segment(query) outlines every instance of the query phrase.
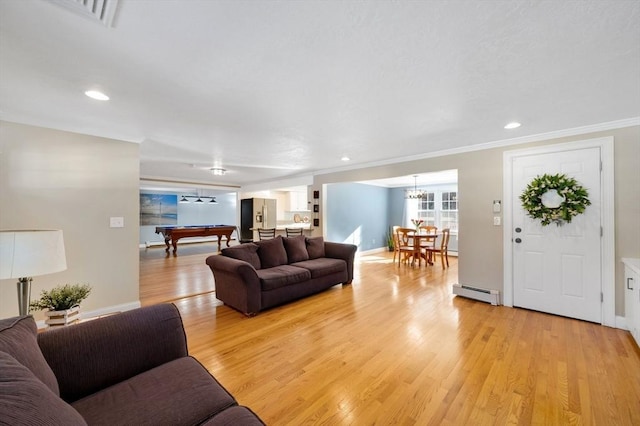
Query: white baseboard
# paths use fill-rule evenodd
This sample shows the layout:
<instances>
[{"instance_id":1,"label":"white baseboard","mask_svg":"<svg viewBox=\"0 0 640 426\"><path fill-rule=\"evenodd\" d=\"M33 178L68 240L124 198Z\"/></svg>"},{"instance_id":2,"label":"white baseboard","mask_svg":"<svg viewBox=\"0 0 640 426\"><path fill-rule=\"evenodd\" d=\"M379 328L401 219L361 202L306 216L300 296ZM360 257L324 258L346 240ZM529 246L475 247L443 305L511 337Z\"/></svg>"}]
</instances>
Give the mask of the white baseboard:
<instances>
[{"instance_id":1,"label":"white baseboard","mask_svg":"<svg viewBox=\"0 0 640 426\"><path fill-rule=\"evenodd\" d=\"M141 307L140 301L136 301L123 304L116 305L85 312L81 311L80 316L81 319L96 317L118 313L134 309Z\"/></svg>"},{"instance_id":2,"label":"white baseboard","mask_svg":"<svg viewBox=\"0 0 640 426\"><path fill-rule=\"evenodd\" d=\"M90 311L80 311L80 320L91 318L96 318L135 309L141 307L140 301L131 302L122 304L105 307ZM38 329L43 329L47 327L44 320L38 320L37 325Z\"/></svg>"},{"instance_id":3,"label":"white baseboard","mask_svg":"<svg viewBox=\"0 0 640 426\"><path fill-rule=\"evenodd\" d=\"M615 328L626 330L630 330L628 328L627 322L625 317L621 316L616 316L615 319Z\"/></svg>"}]
</instances>

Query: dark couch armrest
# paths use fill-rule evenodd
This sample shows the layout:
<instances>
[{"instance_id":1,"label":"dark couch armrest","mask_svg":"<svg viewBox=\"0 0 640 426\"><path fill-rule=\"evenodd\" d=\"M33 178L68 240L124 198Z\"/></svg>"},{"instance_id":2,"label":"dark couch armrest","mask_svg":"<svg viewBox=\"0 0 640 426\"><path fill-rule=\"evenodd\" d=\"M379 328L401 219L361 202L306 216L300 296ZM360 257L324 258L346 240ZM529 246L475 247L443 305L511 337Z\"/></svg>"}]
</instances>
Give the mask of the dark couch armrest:
<instances>
[{"instance_id":1,"label":"dark couch armrest","mask_svg":"<svg viewBox=\"0 0 640 426\"><path fill-rule=\"evenodd\" d=\"M347 264L348 275L347 284L351 283L353 279L353 269L355 254L357 250L357 246L355 245L342 243L330 242L324 242L325 250L325 257L341 259L345 260Z\"/></svg>"},{"instance_id":2,"label":"dark couch armrest","mask_svg":"<svg viewBox=\"0 0 640 426\"><path fill-rule=\"evenodd\" d=\"M38 342L46 360L51 367L58 381L61 396L66 402L71 402L170 361L188 355L185 332L179 312L174 304L161 304L132 310L74 325L49 330L38 334Z\"/></svg>"},{"instance_id":3,"label":"dark couch armrest","mask_svg":"<svg viewBox=\"0 0 640 426\"><path fill-rule=\"evenodd\" d=\"M222 255L213 255L206 258L206 263L210 268L214 277L216 297L228 305L242 312L246 315L253 316L261 310L261 291L260 280L254 267L247 262Z\"/></svg>"}]
</instances>

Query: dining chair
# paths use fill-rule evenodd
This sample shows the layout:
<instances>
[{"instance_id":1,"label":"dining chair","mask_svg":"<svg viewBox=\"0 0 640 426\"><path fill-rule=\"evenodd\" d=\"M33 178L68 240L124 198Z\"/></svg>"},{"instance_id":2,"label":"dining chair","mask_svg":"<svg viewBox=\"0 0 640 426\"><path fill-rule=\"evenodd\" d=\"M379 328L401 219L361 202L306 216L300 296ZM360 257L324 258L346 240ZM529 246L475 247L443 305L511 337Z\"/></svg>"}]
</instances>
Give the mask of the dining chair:
<instances>
[{"instance_id":1,"label":"dining chair","mask_svg":"<svg viewBox=\"0 0 640 426\"><path fill-rule=\"evenodd\" d=\"M432 225L423 225L419 227L419 229L420 231L428 234L437 233L437 227Z\"/></svg>"},{"instance_id":2,"label":"dining chair","mask_svg":"<svg viewBox=\"0 0 640 426\"><path fill-rule=\"evenodd\" d=\"M398 265L400 265L401 260L407 261L408 257L412 256L411 257L412 266L415 260L416 248L414 245L412 236L415 232L415 228L408 228L398 227L396 230L397 241L398 261ZM404 259L401 257L404 253Z\"/></svg>"},{"instance_id":3,"label":"dining chair","mask_svg":"<svg viewBox=\"0 0 640 426\"><path fill-rule=\"evenodd\" d=\"M441 261L443 269L445 268L445 259L446 261L446 267L449 267L448 254L448 244L450 236L450 228L446 228L442 230L442 238L441 242L440 247L436 247L428 248L424 249L427 254L429 258L438 253L440 254Z\"/></svg>"},{"instance_id":4,"label":"dining chair","mask_svg":"<svg viewBox=\"0 0 640 426\"><path fill-rule=\"evenodd\" d=\"M420 249L426 249L427 247L436 248L436 238L432 239L420 239ZM431 234L437 234L438 227L431 225L424 225L419 227L420 233ZM428 262L432 261L428 257L431 253L426 253Z\"/></svg>"},{"instance_id":5,"label":"dining chair","mask_svg":"<svg viewBox=\"0 0 640 426\"><path fill-rule=\"evenodd\" d=\"M275 238L275 233L276 229L274 228L262 228L258 230L259 238L261 240Z\"/></svg>"},{"instance_id":6,"label":"dining chair","mask_svg":"<svg viewBox=\"0 0 640 426\"><path fill-rule=\"evenodd\" d=\"M300 235L303 235L303 229L301 228L285 228L286 236L288 237Z\"/></svg>"},{"instance_id":7,"label":"dining chair","mask_svg":"<svg viewBox=\"0 0 640 426\"><path fill-rule=\"evenodd\" d=\"M399 240L397 234L397 229L401 227L396 225L397 226L392 226L392 230L393 250L394 253L393 258L393 262L395 265L396 257L397 255L399 258L399 247L400 245Z\"/></svg>"}]
</instances>

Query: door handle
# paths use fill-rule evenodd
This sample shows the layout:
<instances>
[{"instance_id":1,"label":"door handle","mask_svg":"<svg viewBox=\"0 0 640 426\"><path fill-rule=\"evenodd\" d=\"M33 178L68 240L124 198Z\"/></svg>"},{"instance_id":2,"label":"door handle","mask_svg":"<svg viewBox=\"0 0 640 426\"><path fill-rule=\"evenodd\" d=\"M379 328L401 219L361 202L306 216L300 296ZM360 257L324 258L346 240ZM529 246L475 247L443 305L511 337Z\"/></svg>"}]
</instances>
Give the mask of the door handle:
<instances>
[{"instance_id":1,"label":"door handle","mask_svg":"<svg viewBox=\"0 0 640 426\"><path fill-rule=\"evenodd\" d=\"M628 277L627 280L627 289L629 290L633 290L633 287L630 287L630 282L634 280L633 279L632 277Z\"/></svg>"},{"instance_id":2,"label":"door handle","mask_svg":"<svg viewBox=\"0 0 640 426\"><path fill-rule=\"evenodd\" d=\"M516 238L515 241L516 243L520 243L523 241L519 238Z\"/></svg>"}]
</instances>

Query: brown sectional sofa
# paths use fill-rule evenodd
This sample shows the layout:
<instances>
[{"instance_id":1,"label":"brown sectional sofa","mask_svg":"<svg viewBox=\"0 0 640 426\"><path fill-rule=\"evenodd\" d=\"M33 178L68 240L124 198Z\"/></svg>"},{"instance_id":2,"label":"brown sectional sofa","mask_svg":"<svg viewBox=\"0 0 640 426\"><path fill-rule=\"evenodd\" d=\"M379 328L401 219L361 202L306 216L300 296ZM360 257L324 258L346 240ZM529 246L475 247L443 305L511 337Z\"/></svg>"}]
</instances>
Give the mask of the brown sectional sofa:
<instances>
[{"instance_id":1,"label":"brown sectional sofa","mask_svg":"<svg viewBox=\"0 0 640 426\"><path fill-rule=\"evenodd\" d=\"M353 279L353 265L357 246L343 243L325 242L322 237L309 238L302 236L288 237L277 236L273 239L242 244L222 250L221 254L209 256L205 261L212 271L215 281L216 297L223 302L248 316L252 316L263 310L325 290L337 284L350 284Z\"/></svg>"},{"instance_id":2,"label":"brown sectional sofa","mask_svg":"<svg viewBox=\"0 0 640 426\"><path fill-rule=\"evenodd\" d=\"M78 324L37 333L35 320L30 315L0 320L0 424L15 425L176 425L265 425L249 408L240 406L229 392L196 360L188 355L185 334L179 312L173 304L160 304Z\"/></svg>"}]
</instances>

